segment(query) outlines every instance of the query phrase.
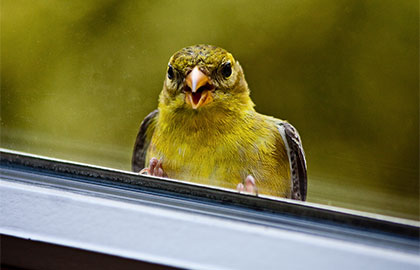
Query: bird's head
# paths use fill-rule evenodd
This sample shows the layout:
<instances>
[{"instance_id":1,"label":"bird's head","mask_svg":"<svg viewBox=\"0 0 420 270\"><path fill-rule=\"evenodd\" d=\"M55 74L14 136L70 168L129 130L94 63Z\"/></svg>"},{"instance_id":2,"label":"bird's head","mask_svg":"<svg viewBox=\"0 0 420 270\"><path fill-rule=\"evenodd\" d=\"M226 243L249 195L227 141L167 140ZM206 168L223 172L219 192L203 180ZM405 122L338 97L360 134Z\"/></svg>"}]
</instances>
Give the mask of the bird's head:
<instances>
[{"instance_id":1,"label":"bird's head","mask_svg":"<svg viewBox=\"0 0 420 270\"><path fill-rule=\"evenodd\" d=\"M181 49L172 56L169 61L163 89L160 98L160 107L170 108L173 111L199 112L219 110L242 110L246 107L254 107L249 95L249 90L244 77L243 71L238 61L236 61L230 53L221 48L209 45L196 45Z\"/></svg>"}]
</instances>

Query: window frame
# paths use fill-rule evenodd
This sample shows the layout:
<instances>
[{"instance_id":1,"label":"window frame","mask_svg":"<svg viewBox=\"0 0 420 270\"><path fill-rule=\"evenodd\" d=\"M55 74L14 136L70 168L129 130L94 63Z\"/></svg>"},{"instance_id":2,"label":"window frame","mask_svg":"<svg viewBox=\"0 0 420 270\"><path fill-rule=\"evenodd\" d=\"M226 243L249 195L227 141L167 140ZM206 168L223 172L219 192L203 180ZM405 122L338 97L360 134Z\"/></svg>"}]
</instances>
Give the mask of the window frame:
<instances>
[{"instance_id":1,"label":"window frame","mask_svg":"<svg viewBox=\"0 0 420 270\"><path fill-rule=\"evenodd\" d=\"M238 239L228 233L232 230L241 230L245 237L250 237L249 244L258 254L258 247L263 244L251 237L256 233L261 232L261 238L268 243L273 240L265 231L295 235L281 245L294 244L299 237L308 238L308 244L303 244L303 252L311 250L314 239L328 242L328 249L337 261L342 254L342 243L355 249L345 249L344 254L371 257L378 267L391 258L393 262L403 266L420 266L419 249L419 238L420 222L305 202L260 195L258 196L242 194L218 187L212 187L181 181L141 175L134 173L79 163L43 157L5 149L1 149L1 181L0 191L7 192L9 200L3 198L1 206L2 212L18 212L22 216L40 216L46 213L42 208L39 213L24 213L31 208L30 201L25 205L14 205L10 201L18 200L22 194L32 197L35 202L46 193L53 208L57 199L66 201L71 208L74 201L82 204L94 212L96 208L112 213L117 209L145 207L158 210L151 215L154 226L162 226L162 233L171 239L171 226L183 226L196 232L205 233L198 223L190 222L191 218L201 220L207 227L218 226L220 230L216 237L221 237ZM3 218L0 227L2 235L35 239L42 242L60 245L143 261L176 267L199 268L213 265L208 261L199 261L202 265L186 254L184 260L178 261L165 260L166 254L155 253L152 257L133 256L129 246L119 253L111 249L107 244L91 242L88 247L81 243L63 242L59 239L71 239L74 235L71 228L78 225L64 219L67 229L57 231L57 225L32 222L21 224L14 219ZM186 247L197 245L210 250L221 258L219 267L229 267L231 253L226 253L226 249L208 242L196 243L187 240L183 243ZM91 233L99 234L104 237L116 232L107 228L97 227L95 220L84 219L91 231L87 230L85 237L89 238ZM247 268L253 265L250 261L254 256L244 257L238 266ZM54 238L49 237L48 233L40 234L33 229L46 225ZM309 265L327 259L320 256L301 263ZM117 223L135 230L135 224L128 225L123 221L131 215L125 215ZM169 240L167 247L169 251L178 251L179 245L171 245ZM166 215L179 215L176 225ZM349 261L348 267L355 267L354 262ZM269 261L267 265L276 265L276 261ZM234 243L230 243L233 249L239 247ZM64 211L57 205L57 213ZM80 215L72 211L71 215ZM166 213L162 216L158 213Z\"/></svg>"}]
</instances>

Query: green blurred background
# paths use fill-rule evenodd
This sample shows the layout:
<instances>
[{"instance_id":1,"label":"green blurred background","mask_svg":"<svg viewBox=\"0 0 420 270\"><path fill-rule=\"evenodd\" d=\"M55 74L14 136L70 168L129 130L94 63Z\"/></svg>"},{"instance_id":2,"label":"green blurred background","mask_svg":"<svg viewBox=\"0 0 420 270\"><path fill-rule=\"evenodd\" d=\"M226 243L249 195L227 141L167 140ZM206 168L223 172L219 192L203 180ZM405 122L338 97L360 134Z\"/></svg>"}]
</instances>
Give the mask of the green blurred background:
<instances>
[{"instance_id":1,"label":"green blurred background","mask_svg":"<svg viewBox=\"0 0 420 270\"><path fill-rule=\"evenodd\" d=\"M53 157L121 169L129 171L132 148L141 120L156 107L169 57L180 48L199 43L218 45L230 51L243 66L257 110L262 113L289 120L300 132L307 155L309 176L308 201L412 219L419 219L419 1L309 0L257 1L87 1L29 1L1 0L1 147Z\"/></svg>"}]
</instances>

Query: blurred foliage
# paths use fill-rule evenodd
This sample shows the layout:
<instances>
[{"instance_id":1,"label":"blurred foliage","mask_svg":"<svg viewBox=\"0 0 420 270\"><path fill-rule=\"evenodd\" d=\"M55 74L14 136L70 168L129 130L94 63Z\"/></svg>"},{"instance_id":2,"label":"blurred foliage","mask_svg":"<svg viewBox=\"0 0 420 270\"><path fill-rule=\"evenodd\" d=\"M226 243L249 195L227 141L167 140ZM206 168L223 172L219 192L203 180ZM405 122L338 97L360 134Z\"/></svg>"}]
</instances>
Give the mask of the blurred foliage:
<instances>
[{"instance_id":1,"label":"blurred foliage","mask_svg":"<svg viewBox=\"0 0 420 270\"><path fill-rule=\"evenodd\" d=\"M177 49L202 42L217 45L229 50L242 63L258 112L289 120L300 130L307 156L309 175L309 201L419 220L419 1L361 0L336 1L332 0L238 1L128 1L116 0L32 1L2 0L1 4L1 146L42 155L129 170L132 147L140 122L146 114L156 108L168 59Z\"/></svg>"}]
</instances>

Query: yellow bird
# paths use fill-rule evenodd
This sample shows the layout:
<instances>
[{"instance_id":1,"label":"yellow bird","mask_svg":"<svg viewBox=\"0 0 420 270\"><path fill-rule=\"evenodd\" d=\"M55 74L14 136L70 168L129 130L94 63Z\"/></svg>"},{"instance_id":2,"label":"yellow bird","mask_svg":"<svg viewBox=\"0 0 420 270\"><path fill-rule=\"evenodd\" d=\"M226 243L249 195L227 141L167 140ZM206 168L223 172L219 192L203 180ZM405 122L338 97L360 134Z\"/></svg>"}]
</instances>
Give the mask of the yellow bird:
<instances>
[{"instance_id":1,"label":"yellow bird","mask_svg":"<svg viewBox=\"0 0 420 270\"><path fill-rule=\"evenodd\" d=\"M239 190L256 194L265 194L301 200L305 200L307 191L307 177L305 157L300 138L295 128L288 122L257 113L250 97L250 92L242 68L229 52L221 48L208 45L196 45L181 49L170 58L162 91L160 95L158 109L149 114L143 121L135 143L132 161L133 171L161 177L166 177Z\"/></svg>"}]
</instances>

